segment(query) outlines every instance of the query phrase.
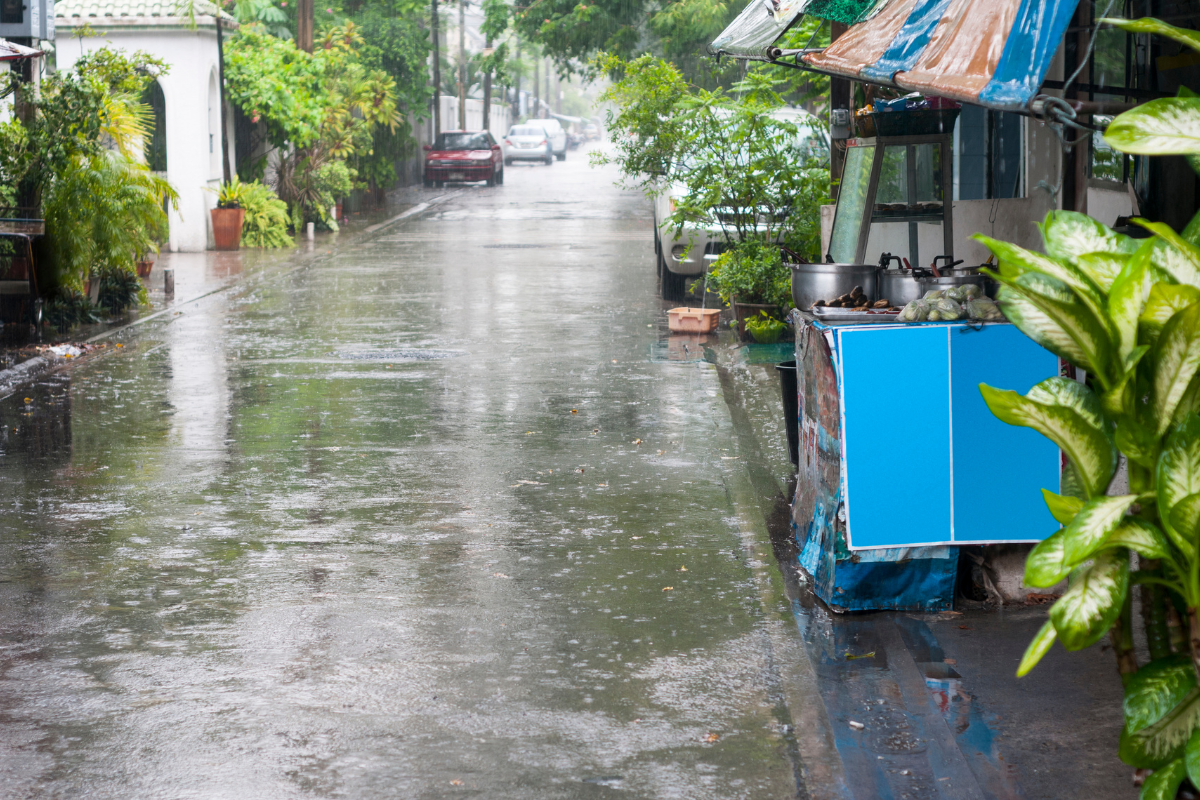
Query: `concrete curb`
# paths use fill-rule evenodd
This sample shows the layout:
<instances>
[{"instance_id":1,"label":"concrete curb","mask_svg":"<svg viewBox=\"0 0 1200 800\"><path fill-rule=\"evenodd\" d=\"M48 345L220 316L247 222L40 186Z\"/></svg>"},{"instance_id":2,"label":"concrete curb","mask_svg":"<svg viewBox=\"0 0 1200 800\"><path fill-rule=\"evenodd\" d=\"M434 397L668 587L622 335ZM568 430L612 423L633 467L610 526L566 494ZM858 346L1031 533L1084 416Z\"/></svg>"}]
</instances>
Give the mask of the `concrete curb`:
<instances>
[{"instance_id":1,"label":"concrete curb","mask_svg":"<svg viewBox=\"0 0 1200 800\"><path fill-rule=\"evenodd\" d=\"M40 376L56 365L55 361L42 356L36 356L13 367L0 371L0 398L9 396L20 386L33 380Z\"/></svg>"}]
</instances>

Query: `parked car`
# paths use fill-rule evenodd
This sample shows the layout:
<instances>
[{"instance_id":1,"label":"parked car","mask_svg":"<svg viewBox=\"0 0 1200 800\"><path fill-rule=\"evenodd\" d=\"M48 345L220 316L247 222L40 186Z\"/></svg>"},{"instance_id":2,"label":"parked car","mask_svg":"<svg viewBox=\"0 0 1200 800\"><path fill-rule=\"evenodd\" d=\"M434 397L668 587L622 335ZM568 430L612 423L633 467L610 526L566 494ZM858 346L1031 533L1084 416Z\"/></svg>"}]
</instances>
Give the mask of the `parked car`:
<instances>
[{"instance_id":1,"label":"parked car","mask_svg":"<svg viewBox=\"0 0 1200 800\"><path fill-rule=\"evenodd\" d=\"M588 123L584 128L584 134L587 140L598 140L601 138L599 128L595 123Z\"/></svg>"},{"instance_id":2,"label":"parked car","mask_svg":"<svg viewBox=\"0 0 1200 800\"><path fill-rule=\"evenodd\" d=\"M509 132L504 141L506 148L505 164L511 164L518 160L532 160L541 161L550 166L554 160L551 142L542 126L526 124L519 124L511 127Z\"/></svg>"},{"instance_id":3,"label":"parked car","mask_svg":"<svg viewBox=\"0 0 1200 800\"><path fill-rule=\"evenodd\" d=\"M550 143L552 152L555 158L560 161L565 160L567 147L567 135L561 124L557 119L550 118L548 119L531 119L523 124L539 126L545 131L546 136Z\"/></svg>"},{"instance_id":4,"label":"parked car","mask_svg":"<svg viewBox=\"0 0 1200 800\"><path fill-rule=\"evenodd\" d=\"M709 263L727 248L727 238L721 222L722 216L727 210L713 209L711 220L706 224L689 224L677 231L675 227L664 223L674 212L677 204L686 196L687 188L682 183L669 182L659 185L653 204L653 217L655 228L655 252L663 299L682 300L686 292L687 280L703 276ZM797 158L820 160L829 163L829 141L827 131L814 116L805 111L793 109L781 109L771 115L797 126ZM756 224L756 229L766 226ZM783 226L775 225L777 231Z\"/></svg>"},{"instance_id":5,"label":"parked car","mask_svg":"<svg viewBox=\"0 0 1200 800\"><path fill-rule=\"evenodd\" d=\"M443 131L437 138L432 146L425 145L424 185L441 187L446 182L468 182L485 181L488 186L503 184L503 168L505 160L500 146L488 131Z\"/></svg>"}]
</instances>

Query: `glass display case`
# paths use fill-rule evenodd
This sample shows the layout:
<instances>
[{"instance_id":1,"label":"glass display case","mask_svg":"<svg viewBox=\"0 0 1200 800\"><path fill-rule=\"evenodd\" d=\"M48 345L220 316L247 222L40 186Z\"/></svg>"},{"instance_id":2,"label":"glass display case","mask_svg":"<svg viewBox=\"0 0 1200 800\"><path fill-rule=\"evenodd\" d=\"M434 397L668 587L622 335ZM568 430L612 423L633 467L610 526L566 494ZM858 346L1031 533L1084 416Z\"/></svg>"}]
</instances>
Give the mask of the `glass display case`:
<instances>
[{"instance_id":1,"label":"glass display case","mask_svg":"<svg viewBox=\"0 0 1200 800\"><path fill-rule=\"evenodd\" d=\"M835 263L875 263L884 251L907 260L913 268L925 267L937 256L953 256L952 203L952 136L947 134L916 136L863 138L847 140L847 150L827 258Z\"/></svg>"}]
</instances>

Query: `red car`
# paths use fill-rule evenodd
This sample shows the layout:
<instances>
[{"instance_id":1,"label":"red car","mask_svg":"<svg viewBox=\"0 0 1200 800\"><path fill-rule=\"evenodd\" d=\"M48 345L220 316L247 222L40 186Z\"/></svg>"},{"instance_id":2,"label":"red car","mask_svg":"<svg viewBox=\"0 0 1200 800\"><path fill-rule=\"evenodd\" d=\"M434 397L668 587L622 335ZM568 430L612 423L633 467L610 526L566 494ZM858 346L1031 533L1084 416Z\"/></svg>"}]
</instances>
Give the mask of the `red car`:
<instances>
[{"instance_id":1,"label":"red car","mask_svg":"<svg viewBox=\"0 0 1200 800\"><path fill-rule=\"evenodd\" d=\"M465 182L486 181L488 186L503 184L503 171L504 161L502 149L488 131L444 131L437 138L433 146L425 145L424 187L440 186L448 182Z\"/></svg>"}]
</instances>

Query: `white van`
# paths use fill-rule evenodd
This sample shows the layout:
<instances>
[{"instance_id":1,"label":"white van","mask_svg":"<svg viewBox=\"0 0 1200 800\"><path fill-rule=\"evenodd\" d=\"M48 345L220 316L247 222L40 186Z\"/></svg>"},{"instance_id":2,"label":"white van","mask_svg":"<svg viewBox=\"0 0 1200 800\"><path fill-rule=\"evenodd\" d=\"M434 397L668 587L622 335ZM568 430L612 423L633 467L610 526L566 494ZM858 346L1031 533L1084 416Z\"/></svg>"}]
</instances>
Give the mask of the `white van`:
<instances>
[{"instance_id":1,"label":"white van","mask_svg":"<svg viewBox=\"0 0 1200 800\"><path fill-rule=\"evenodd\" d=\"M567 133L557 119L549 118L547 119L530 119L521 125L534 125L542 127L546 131L546 136L551 144L551 149L555 158L560 161L565 160L567 148Z\"/></svg>"}]
</instances>

